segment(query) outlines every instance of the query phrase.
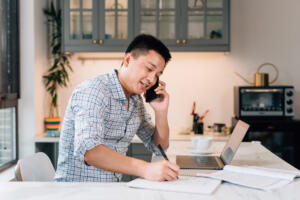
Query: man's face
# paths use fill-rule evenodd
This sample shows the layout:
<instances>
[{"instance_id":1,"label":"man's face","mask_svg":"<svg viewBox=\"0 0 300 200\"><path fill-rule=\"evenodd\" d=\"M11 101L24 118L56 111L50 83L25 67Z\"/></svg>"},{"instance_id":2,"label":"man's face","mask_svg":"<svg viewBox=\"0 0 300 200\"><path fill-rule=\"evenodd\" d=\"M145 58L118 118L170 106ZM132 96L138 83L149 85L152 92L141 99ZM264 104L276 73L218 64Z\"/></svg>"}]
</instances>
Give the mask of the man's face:
<instances>
[{"instance_id":1,"label":"man's face","mask_svg":"<svg viewBox=\"0 0 300 200\"><path fill-rule=\"evenodd\" d=\"M150 49L147 53L139 55L136 59L130 53L125 56L130 56L128 60L128 62L124 62L125 66L127 69L127 73L126 89L129 94L141 94L143 93L156 83L157 79L163 72L165 66L165 62L163 57L155 51L151 50Z\"/></svg>"}]
</instances>

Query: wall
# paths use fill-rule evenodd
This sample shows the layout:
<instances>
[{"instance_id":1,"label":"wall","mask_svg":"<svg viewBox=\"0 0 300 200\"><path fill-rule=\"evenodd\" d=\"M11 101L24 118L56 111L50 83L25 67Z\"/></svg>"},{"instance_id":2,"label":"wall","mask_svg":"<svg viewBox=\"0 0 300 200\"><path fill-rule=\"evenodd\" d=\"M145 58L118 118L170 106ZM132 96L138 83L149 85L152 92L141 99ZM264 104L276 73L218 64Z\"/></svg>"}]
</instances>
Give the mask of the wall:
<instances>
[{"instance_id":1,"label":"wall","mask_svg":"<svg viewBox=\"0 0 300 200\"><path fill-rule=\"evenodd\" d=\"M205 120L206 124L211 124L214 122L224 122L230 126L233 113L233 87L237 85L245 85L245 83L233 73L236 71L253 81L253 75L259 65L265 62L270 62L276 65L280 72L279 78L276 84L293 84L296 88L296 99L300 98L299 87L300 89L300 82L296 75L300 72L299 66L300 62L297 52L300 52L299 37L293 37L295 34L300 32L300 28L299 24L296 20L300 18L300 13L296 11L300 5L300 1L295 0L291 0L284 4L279 0L257 0L247 1L231 0L231 51L228 53L172 53L173 59L168 65L161 79L167 82L167 89L170 94L170 98L169 120L171 129L183 129L191 127L192 117L189 115L194 99L197 103L197 110L200 114L206 109L211 109ZM82 81L88 78L99 74L111 72L114 68L118 68L122 61L109 61L105 60L95 61L87 61L83 63L77 59L80 56L88 56L91 54L75 54L71 63L75 72L71 75L71 83L69 88L61 90L61 113L63 113L68 99L74 87ZM269 73L271 80L275 74L271 67L266 67L265 71ZM300 117L300 103L296 102L296 117ZM124 55L121 53L111 53L110 56L115 57ZM100 53L92 56L106 56Z\"/></svg>"},{"instance_id":2,"label":"wall","mask_svg":"<svg viewBox=\"0 0 300 200\"><path fill-rule=\"evenodd\" d=\"M46 0L28 0L24 1L20 1L20 59L21 79L21 97L19 101L19 114L18 118L19 122L19 158L30 155L34 153L34 136L36 132L42 132L43 126L42 127L44 112L44 104L43 106L45 92L41 83L41 77L47 66L47 32L44 16L43 18L42 8L46 7Z\"/></svg>"}]
</instances>

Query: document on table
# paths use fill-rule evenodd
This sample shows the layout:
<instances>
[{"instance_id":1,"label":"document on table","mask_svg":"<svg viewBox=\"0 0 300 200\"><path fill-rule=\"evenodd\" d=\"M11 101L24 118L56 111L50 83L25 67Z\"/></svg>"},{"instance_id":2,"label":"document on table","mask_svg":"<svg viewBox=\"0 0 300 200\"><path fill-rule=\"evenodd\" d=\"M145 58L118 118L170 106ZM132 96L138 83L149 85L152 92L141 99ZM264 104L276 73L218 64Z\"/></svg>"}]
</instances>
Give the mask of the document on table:
<instances>
[{"instance_id":1,"label":"document on table","mask_svg":"<svg viewBox=\"0 0 300 200\"><path fill-rule=\"evenodd\" d=\"M151 181L139 178L136 179L127 183L127 186L135 188L139 188L155 190L169 191L178 192L190 193L201 194L211 194L221 183L221 181L202 177L201 177L179 176L179 180L169 181L159 182L155 181Z\"/></svg>"},{"instance_id":2,"label":"document on table","mask_svg":"<svg viewBox=\"0 0 300 200\"><path fill-rule=\"evenodd\" d=\"M300 173L296 171L292 171L276 169L268 168L244 166L240 167L238 166L226 165L223 170L210 174L202 174L198 173L197 176L205 177L209 177L214 179L221 180L235 184L249 187L264 190L270 190L278 188L283 186L293 181L295 177L300 177Z\"/></svg>"}]
</instances>

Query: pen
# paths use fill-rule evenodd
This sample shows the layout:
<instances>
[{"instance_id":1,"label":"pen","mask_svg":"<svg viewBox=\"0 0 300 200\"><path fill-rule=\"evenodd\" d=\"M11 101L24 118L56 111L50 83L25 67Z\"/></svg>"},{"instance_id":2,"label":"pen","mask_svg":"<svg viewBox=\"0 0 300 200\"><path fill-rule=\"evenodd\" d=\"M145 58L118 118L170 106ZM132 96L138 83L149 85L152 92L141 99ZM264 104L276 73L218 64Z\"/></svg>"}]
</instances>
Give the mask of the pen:
<instances>
[{"instance_id":1,"label":"pen","mask_svg":"<svg viewBox=\"0 0 300 200\"><path fill-rule=\"evenodd\" d=\"M160 153L161 153L165 160L169 161L168 157L167 156L162 148L160 144L158 144L158 146ZM178 179L179 179L178 175L177 178Z\"/></svg>"},{"instance_id":2,"label":"pen","mask_svg":"<svg viewBox=\"0 0 300 200\"><path fill-rule=\"evenodd\" d=\"M158 144L158 147L160 152L164 158L164 159L169 161L168 157L167 156L162 148L160 144Z\"/></svg>"}]
</instances>

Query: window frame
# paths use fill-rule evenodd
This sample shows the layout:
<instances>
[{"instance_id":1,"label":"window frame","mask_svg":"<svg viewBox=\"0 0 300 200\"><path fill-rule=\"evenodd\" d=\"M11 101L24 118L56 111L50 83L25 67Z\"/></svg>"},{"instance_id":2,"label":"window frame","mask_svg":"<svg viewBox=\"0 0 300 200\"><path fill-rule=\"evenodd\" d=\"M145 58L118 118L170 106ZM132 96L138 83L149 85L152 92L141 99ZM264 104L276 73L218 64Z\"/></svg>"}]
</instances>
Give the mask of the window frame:
<instances>
[{"instance_id":1,"label":"window frame","mask_svg":"<svg viewBox=\"0 0 300 200\"><path fill-rule=\"evenodd\" d=\"M0 52L3 59L0 65L0 69L2 73L0 73L0 80L3 80L0 84L0 109L11 108L15 107L15 127L12 128L16 131L14 132L15 143L12 148L15 152L15 158L7 162L0 166L0 172L8 168L16 163L19 158L18 118L18 100L20 97L20 56L19 33L19 0L0 0L0 2L3 6L5 11L3 21L0 25L0 32L5 38L5 42L1 46Z\"/></svg>"}]
</instances>

